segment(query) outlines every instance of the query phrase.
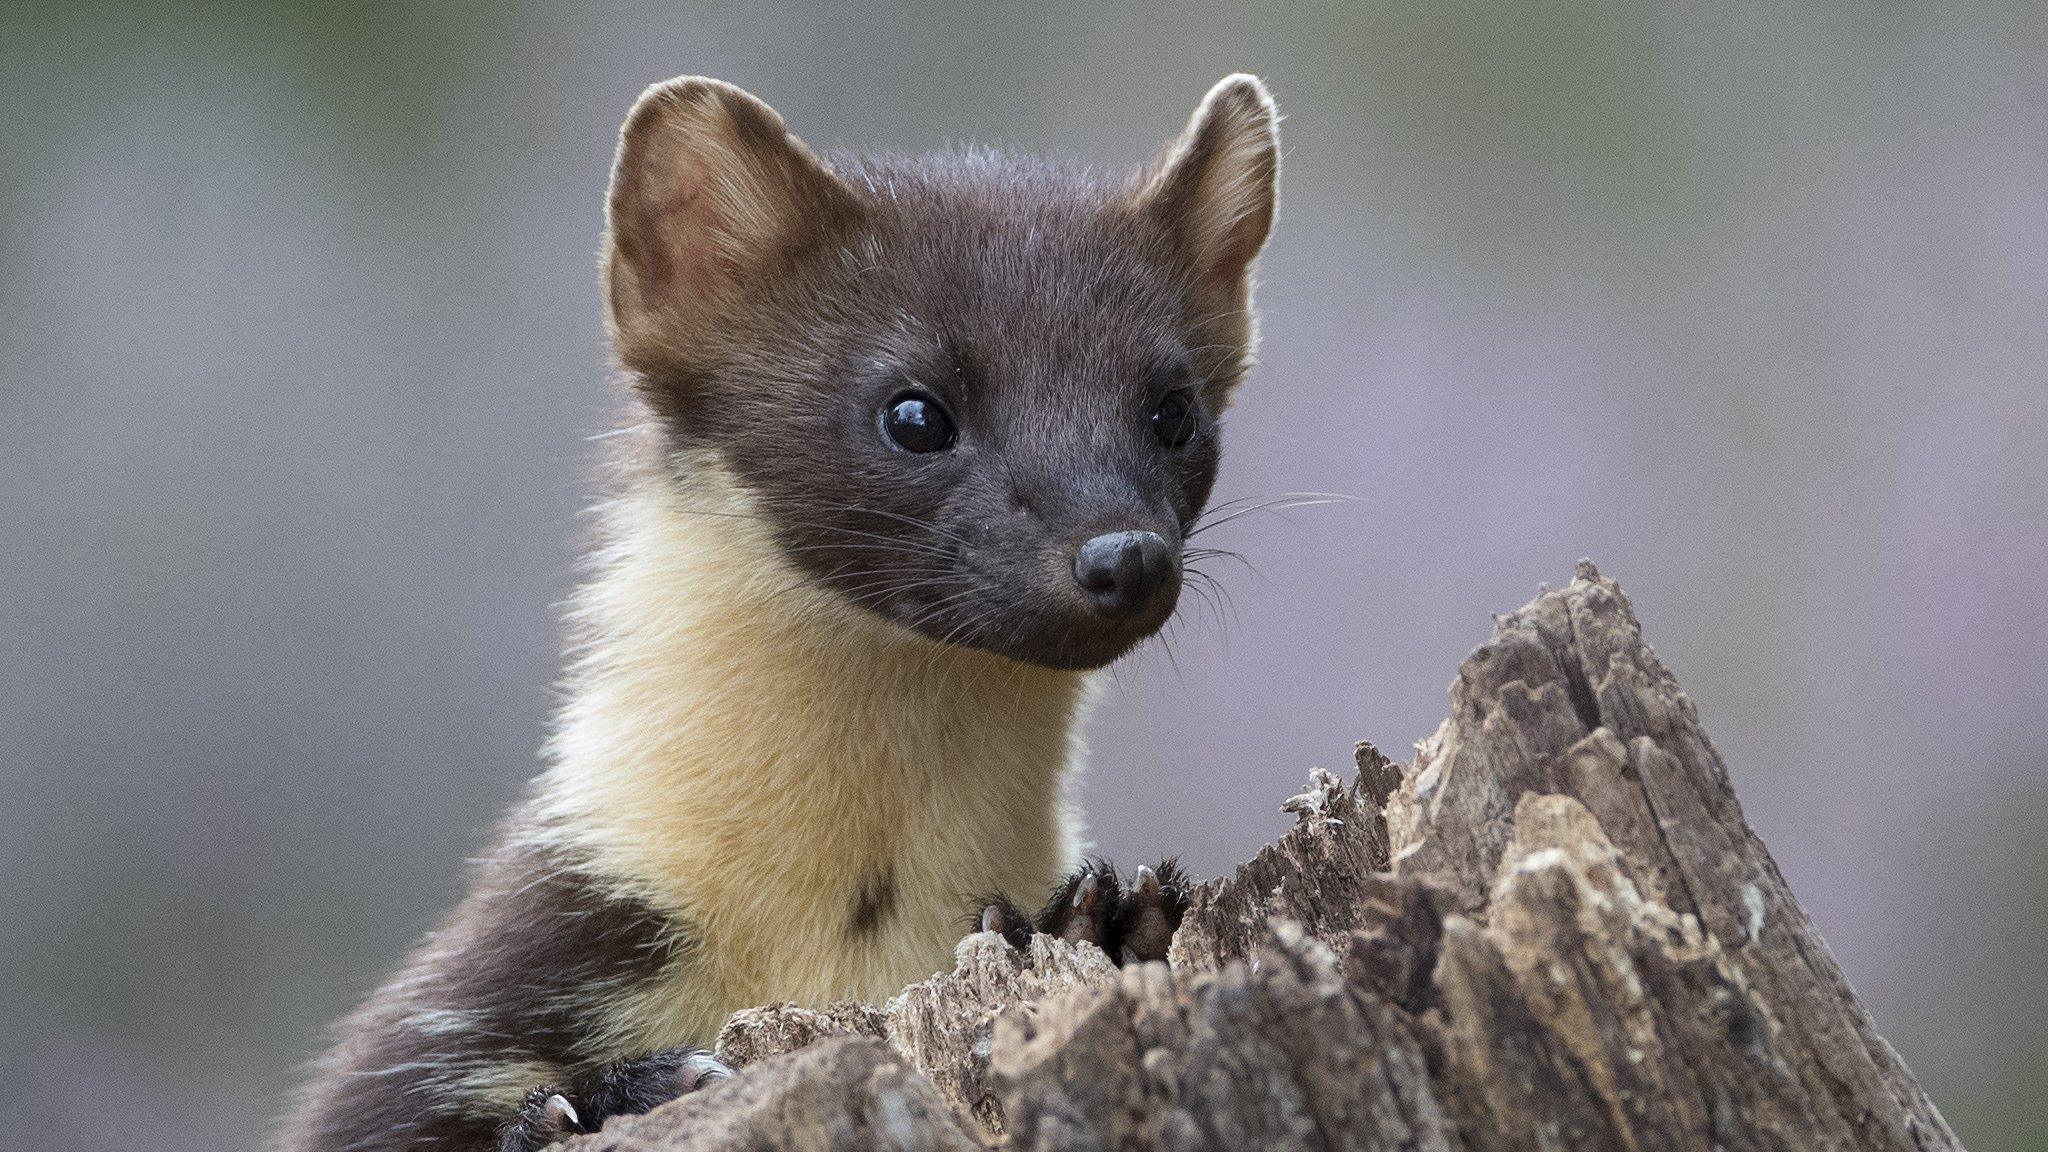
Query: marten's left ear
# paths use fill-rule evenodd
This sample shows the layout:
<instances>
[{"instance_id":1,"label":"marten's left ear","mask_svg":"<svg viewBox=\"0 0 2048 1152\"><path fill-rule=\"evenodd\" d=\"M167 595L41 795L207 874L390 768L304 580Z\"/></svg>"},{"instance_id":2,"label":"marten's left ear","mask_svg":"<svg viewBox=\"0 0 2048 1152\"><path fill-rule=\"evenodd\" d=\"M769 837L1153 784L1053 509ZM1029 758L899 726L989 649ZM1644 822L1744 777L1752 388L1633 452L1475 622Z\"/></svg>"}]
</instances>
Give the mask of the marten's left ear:
<instances>
[{"instance_id":1,"label":"marten's left ear","mask_svg":"<svg viewBox=\"0 0 2048 1152\"><path fill-rule=\"evenodd\" d=\"M1248 73L1229 76L1212 88L1164 159L1146 177L1139 195L1142 208L1164 224L1191 273L1211 292L1241 292L1272 227L1275 214L1279 163L1277 107L1260 80Z\"/></svg>"}]
</instances>

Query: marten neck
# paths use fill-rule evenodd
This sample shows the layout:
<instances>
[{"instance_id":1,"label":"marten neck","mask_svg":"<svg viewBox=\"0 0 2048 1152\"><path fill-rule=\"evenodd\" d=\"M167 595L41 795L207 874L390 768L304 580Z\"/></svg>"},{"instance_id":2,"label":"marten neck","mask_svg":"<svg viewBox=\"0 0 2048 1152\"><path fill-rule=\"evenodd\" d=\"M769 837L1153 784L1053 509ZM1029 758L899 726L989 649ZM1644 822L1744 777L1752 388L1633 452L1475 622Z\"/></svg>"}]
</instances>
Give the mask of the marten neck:
<instances>
[{"instance_id":1,"label":"marten neck","mask_svg":"<svg viewBox=\"0 0 2048 1152\"><path fill-rule=\"evenodd\" d=\"M709 453L666 460L659 476L646 468L605 511L597 577L580 593L574 617L583 641L536 804L548 838L577 846L614 882L715 936L759 927L725 919L760 912L765 893L775 893L813 934L841 930L852 895L837 890L886 876L898 908L940 904L945 923L905 925L942 963L968 894L1000 892L1032 902L1071 864L1079 848L1063 795L1091 679L932 641L856 608L810 582L783 558L756 506Z\"/></svg>"}]
</instances>

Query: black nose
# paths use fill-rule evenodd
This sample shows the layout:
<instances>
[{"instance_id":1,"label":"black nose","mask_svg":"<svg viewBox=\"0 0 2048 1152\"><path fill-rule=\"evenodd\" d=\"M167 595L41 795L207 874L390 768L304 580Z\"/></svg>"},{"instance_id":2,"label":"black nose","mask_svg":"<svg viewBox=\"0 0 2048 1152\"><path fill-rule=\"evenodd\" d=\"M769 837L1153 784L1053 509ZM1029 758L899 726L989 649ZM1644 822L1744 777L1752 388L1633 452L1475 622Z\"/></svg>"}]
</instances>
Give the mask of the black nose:
<instances>
[{"instance_id":1,"label":"black nose","mask_svg":"<svg viewBox=\"0 0 2048 1152\"><path fill-rule=\"evenodd\" d=\"M1074 557L1074 580L1099 613L1117 617L1137 615L1146 609L1170 576L1172 568L1172 548L1159 534L1147 531L1122 531L1095 536L1082 544Z\"/></svg>"}]
</instances>

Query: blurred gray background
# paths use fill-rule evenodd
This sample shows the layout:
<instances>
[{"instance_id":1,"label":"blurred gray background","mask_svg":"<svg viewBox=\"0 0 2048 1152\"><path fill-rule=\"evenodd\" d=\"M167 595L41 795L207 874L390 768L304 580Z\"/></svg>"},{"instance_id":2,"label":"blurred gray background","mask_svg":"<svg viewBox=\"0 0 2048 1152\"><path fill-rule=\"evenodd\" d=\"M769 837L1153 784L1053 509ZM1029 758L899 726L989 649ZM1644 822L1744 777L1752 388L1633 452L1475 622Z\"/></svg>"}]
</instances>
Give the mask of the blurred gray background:
<instances>
[{"instance_id":1,"label":"blurred gray background","mask_svg":"<svg viewBox=\"0 0 2048 1152\"><path fill-rule=\"evenodd\" d=\"M1746 807L1880 1023L1974 1150L2048 1149L2048 512L2048 5L1435 1L1281 6L787 2L770 7L329 5L297 16L260 3L7 9L0 32L0 1072L12 1110L0 1146L241 1150L258 1142L298 1061L456 895L463 861L536 764L595 446L611 418L593 263L614 130L644 83L704 71L755 89L812 142L924 150L971 138L1119 163L1146 156L1225 72L1263 73L1286 110L1282 222L1264 266L1265 361L1230 419L1222 497L1329 489L1365 499L1219 530L1260 572L1227 571L1235 615L1182 627L1173 668L1154 650L1118 670L1084 794L1101 849L1126 862L1178 851L1204 876L1229 868L1287 826L1276 803L1364 736L1399 756L1446 712L1444 686L1489 622L1588 555L1621 580L1724 751Z\"/></svg>"}]
</instances>

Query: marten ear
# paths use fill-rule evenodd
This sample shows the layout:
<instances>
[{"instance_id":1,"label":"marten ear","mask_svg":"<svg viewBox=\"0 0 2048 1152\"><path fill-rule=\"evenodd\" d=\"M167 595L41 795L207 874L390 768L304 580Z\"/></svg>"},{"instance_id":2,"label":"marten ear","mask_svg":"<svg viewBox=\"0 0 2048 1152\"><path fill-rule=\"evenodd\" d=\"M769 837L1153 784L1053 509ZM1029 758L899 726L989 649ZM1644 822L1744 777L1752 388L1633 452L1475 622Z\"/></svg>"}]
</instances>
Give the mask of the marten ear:
<instances>
[{"instance_id":1,"label":"marten ear","mask_svg":"<svg viewBox=\"0 0 2048 1152\"><path fill-rule=\"evenodd\" d=\"M609 319L622 358L629 363L703 330L786 254L852 218L859 210L853 193L793 134L774 110L744 90L713 78L683 77L649 87L638 100L623 127L610 185L605 270Z\"/></svg>"},{"instance_id":2,"label":"marten ear","mask_svg":"<svg viewBox=\"0 0 2048 1152\"><path fill-rule=\"evenodd\" d=\"M1145 179L1139 196L1142 209L1164 224L1200 288L1223 293L1242 292L1253 263L1268 237L1275 216L1279 160L1277 107L1257 77L1240 73L1227 77L1209 91L1178 140Z\"/></svg>"}]
</instances>

